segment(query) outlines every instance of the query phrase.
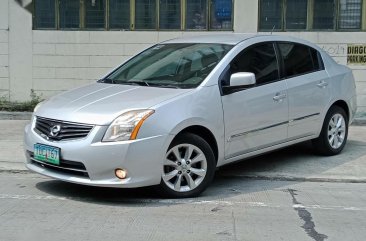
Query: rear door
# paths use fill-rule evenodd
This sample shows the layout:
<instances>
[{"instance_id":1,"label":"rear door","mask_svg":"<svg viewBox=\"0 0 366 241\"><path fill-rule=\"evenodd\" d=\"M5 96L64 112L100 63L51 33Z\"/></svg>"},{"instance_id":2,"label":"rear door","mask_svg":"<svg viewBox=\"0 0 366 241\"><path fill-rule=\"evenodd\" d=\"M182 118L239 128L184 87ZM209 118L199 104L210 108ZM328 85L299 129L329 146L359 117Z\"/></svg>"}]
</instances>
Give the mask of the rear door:
<instances>
[{"instance_id":1,"label":"rear door","mask_svg":"<svg viewBox=\"0 0 366 241\"><path fill-rule=\"evenodd\" d=\"M277 144L284 141L287 137L288 115L288 102L287 97L286 80L279 80L279 64L277 60L275 48L273 42L268 42L249 46L237 55L230 64L229 74L227 76L237 72L250 72L255 74L257 82L255 86L249 87L240 91L222 96L223 109L224 115L226 145L225 146L225 157L229 158L233 157Z\"/></svg>"},{"instance_id":2,"label":"rear door","mask_svg":"<svg viewBox=\"0 0 366 241\"><path fill-rule=\"evenodd\" d=\"M278 48L283 60L284 71L283 76L286 79L288 88L289 118L288 139L292 140L313 135L318 132L322 122L320 119L326 107L330 100L329 78L327 73L324 69L321 57L317 50L305 45L289 42L278 42Z\"/></svg>"}]
</instances>

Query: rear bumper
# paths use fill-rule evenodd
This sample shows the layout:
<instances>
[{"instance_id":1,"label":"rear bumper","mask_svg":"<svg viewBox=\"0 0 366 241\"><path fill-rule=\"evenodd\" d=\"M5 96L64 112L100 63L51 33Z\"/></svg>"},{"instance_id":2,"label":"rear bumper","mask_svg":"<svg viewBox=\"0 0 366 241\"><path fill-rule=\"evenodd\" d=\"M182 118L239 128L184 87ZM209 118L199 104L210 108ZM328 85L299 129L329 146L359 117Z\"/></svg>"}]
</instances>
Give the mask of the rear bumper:
<instances>
[{"instance_id":1,"label":"rear bumper","mask_svg":"<svg viewBox=\"0 0 366 241\"><path fill-rule=\"evenodd\" d=\"M355 117L355 115L357 111L357 97L355 94L353 97L348 100L348 104L350 109L349 112L350 112L349 115L349 123L350 125L353 121Z\"/></svg>"}]
</instances>

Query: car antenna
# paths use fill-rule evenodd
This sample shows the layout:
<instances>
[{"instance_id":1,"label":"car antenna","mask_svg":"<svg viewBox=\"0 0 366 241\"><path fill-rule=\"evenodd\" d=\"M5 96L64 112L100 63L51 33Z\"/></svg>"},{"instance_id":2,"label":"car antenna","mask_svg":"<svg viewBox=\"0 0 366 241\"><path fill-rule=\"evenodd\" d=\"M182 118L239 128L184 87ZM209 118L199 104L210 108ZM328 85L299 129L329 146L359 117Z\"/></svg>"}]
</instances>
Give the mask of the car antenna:
<instances>
[{"instance_id":1,"label":"car antenna","mask_svg":"<svg viewBox=\"0 0 366 241\"><path fill-rule=\"evenodd\" d=\"M275 28L275 25L273 25L273 27L271 31L271 36Z\"/></svg>"}]
</instances>

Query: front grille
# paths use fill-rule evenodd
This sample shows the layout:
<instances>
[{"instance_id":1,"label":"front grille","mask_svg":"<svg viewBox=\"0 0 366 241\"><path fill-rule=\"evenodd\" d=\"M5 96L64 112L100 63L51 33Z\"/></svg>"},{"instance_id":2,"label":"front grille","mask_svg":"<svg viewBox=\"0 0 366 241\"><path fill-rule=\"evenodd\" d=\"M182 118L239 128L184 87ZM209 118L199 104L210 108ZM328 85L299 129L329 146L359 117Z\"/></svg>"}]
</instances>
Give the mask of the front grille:
<instances>
[{"instance_id":1,"label":"front grille","mask_svg":"<svg viewBox=\"0 0 366 241\"><path fill-rule=\"evenodd\" d=\"M48 140L58 141L65 140L80 139L85 137L89 134L93 127L92 125L88 125L79 123L66 122L58 120L49 119L41 117L36 117L35 131L43 137Z\"/></svg>"},{"instance_id":2,"label":"front grille","mask_svg":"<svg viewBox=\"0 0 366 241\"><path fill-rule=\"evenodd\" d=\"M27 151L32 164L50 170L55 171L62 174L69 174L75 176L86 177L88 178L89 176L83 163L74 161L72 161L61 159L59 165L56 165L42 161L36 160L34 156L33 152Z\"/></svg>"}]
</instances>

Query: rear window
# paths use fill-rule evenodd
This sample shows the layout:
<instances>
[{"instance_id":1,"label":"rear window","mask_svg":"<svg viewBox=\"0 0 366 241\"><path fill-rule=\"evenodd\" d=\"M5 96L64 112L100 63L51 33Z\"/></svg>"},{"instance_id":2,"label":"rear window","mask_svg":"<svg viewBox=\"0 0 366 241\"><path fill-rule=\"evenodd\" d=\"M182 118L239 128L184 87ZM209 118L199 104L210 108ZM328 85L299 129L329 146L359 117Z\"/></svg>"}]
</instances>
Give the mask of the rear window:
<instances>
[{"instance_id":1,"label":"rear window","mask_svg":"<svg viewBox=\"0 0 366 241\"><path fill-rule=\"evenodd\" d=\"M308 46L299 44L291 43L279 43L278 45L283 59L285 76L287 78L304 74L321 70L322 69L322 65L320 61L320 57L317 50L313 49Z\"/></svg>"}]
</instances>

